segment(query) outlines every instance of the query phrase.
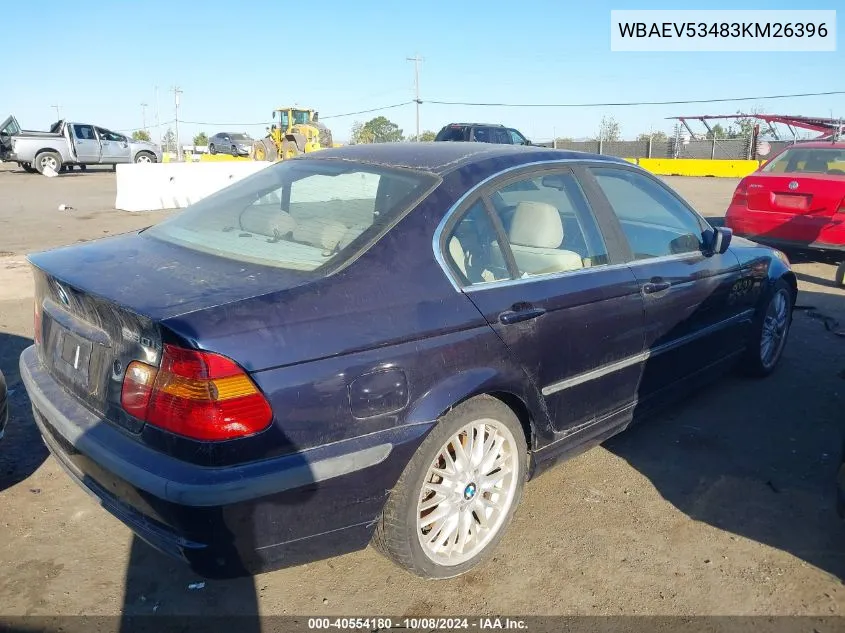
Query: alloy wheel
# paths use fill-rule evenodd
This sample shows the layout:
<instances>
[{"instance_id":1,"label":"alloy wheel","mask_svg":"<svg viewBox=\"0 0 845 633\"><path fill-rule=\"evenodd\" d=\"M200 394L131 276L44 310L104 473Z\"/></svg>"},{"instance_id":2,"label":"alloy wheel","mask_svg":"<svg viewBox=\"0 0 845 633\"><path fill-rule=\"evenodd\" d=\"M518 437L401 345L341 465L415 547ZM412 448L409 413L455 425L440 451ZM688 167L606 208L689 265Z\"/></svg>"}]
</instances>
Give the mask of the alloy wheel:
<instances>
[{"instance_id":1,"label":"alloy wheel","mask_svg":"<svg viewBox=\"0 0 845 633\"><path fill-rule=\"evenodd\" d=\"M425 475L417 506L417 536L423 551L428 558L439 565L448 566L460 565L478 555L498 533L506 519L518 488L519 458L514 437L508 427L496 420L487 418L477 420L464 426L441 447Z\"/></svg>"}]
</instances>

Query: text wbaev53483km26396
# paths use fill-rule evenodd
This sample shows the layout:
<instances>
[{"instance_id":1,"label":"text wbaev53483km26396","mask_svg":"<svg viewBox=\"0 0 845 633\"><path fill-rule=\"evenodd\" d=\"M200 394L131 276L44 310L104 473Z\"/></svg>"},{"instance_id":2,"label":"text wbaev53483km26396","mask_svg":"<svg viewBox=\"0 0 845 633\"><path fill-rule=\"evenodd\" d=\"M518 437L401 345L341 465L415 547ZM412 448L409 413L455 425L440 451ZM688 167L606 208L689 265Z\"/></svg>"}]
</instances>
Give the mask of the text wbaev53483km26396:
<instances>
[{"instance_id":1,"label":"text wbaev53483km26396","mask_svg":"<svg viewBox=\"0 0 845 633\"><path fill-rule=\"evenodd\" d=\"M635 52L691 51L706 52L836 52L836 10L620 10L611 12L611 50Z\"/></svg>"}]
</instances>

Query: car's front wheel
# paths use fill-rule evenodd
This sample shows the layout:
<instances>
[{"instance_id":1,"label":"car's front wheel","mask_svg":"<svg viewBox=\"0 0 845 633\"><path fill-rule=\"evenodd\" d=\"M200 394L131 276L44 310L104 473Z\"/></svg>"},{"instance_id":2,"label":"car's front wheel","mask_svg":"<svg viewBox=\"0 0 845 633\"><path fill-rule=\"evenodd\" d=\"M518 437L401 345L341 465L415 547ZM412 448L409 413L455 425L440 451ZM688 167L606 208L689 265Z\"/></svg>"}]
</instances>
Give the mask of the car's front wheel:
<instances>
[{"instance_id":1,"label":"car's front wheel","mask_svg":"<svg viewBox=\"0 0 845 633\"><path fill-rule=\"evenodd\" d=\"M772 285L763 308L757 314L752 324L751 334L742 367L753 376L764 377L773 372L780 359L787 340L792 321L794 304L792 289L785 280L780 279Z\"/></svg>"},{"instance_id":2,"label":"car's front wheel","mask_svg":"<svg viewBox=\"0 0 845 633\"><path fill-rule=\"evenodd\" d=\"M526 476L528 455L525 437L520 421L509 407L495 397L481 396L466 401L451 410L441 418L410 461L392 492L376 529L374 545L392 561L421 577L435 579L450 578L464 573L477 566L494 550L506 531L521 497Z\"/></svg>"}]
</instances>

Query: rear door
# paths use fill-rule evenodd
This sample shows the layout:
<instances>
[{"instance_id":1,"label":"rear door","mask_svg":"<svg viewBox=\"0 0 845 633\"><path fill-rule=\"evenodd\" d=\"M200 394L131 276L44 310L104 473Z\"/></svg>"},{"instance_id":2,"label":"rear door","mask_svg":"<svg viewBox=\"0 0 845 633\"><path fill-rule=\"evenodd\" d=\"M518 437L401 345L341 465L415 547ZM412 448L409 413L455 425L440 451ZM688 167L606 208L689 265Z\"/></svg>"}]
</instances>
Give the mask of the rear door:
<instances>
[{"instance_id":1,"label":"rear door","mask_svg":"<svg viewBox=\"0 0 845 633\"><path fill-rule=\"evenodd\" d=\"M95 164L101 162L102 150L100 142L96 134L94 126L86 124L73 124L71 127L71 134L75 152L79 162L82 163Z\"/></svg>"},{"instance_id":2,"label":"rear door","mask_svg":"<svg viewBox=\"0 0 845 633\"><path fill-rule=\"evenodd\" d=\"M605 242L596 219L573 173L566 167L528 168L513 176L496 181L480 195L469 200L445 225L441 242L444 260L450 265L455 279L507 346L514 359L524 368L544 397L557 434L568 435L595 425L622 423L630 411L642 367L643 331L643 300L635 277L626 265L618 265L621 254Z\"/></svg>"},{"instance_id":3,"label":"rear door","mask_svg":"<svg viewBox=\"0 0 845 633\"><path fill-rule=\"evenodd\" d=\"M712 230L683 200L656 178L637 169L620 165L594 165L585 169L583 175L589 191L602 198L596 205L609 204L630 251L630 269L637 279L645 306L645 344L648 356L638 398L644 400L657 396L676 381L686 378L742 349L743 339L753 313L735 299L736 291L743 283L739 261L730 250L722 255L705 253L703 237L705 231Z\"/></svg>"}]
</instances>

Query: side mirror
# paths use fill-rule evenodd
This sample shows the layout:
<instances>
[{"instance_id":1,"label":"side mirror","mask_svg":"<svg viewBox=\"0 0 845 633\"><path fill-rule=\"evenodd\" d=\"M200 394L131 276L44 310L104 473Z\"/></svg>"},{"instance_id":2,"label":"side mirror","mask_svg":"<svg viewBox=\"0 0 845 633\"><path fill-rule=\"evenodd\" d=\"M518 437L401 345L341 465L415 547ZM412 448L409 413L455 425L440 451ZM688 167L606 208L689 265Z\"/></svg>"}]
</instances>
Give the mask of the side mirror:
<instances>
[{"instance_id":1,"label":"side mirror","mask_svg":"<svg viewBox=\"0 0 845 633\"><path fill-rule=\"evenodd\" d=\"M272 113L272 117L275 121L276 115L276 111L273 111Z\"/></svg>"},{"instance_id":2,"label":"side mirror","mask_svg":"<svg viewBox=\"0 0 845 633\"><path fill-rule=\"evenodd\" d=\"M525 145L528 146L532 145L532 142L526 138Z\"/></svg>"},{"instance_id":3,"label":"side mirror","mask_svg":"<svg viewBox=\"0 0 845 633\"><path fill-rule=\"evenodd\" d=\"M713 254L724 254L729 248L733 233L733 231L726 227L715 227L709 238L708 250Z\"/></svg>"}]
</instances>

